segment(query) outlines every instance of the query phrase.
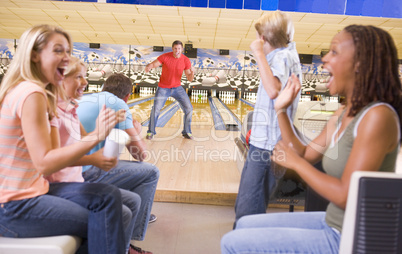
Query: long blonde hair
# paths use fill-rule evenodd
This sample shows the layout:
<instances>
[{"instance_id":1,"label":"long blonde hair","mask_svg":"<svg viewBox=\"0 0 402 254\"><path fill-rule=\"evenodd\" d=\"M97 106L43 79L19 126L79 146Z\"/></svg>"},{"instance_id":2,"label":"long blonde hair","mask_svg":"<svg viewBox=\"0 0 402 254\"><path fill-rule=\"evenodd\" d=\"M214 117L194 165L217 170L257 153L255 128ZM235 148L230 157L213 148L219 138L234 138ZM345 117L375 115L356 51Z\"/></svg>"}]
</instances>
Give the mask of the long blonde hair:
<instances>
[{"instance_id":1,"label":"long blonde hair","mask_svg":"<svg viewBox=\"0 0 402 254\"><path fill-rule=\"evenodd\" d=\"M45 88L48 97L49 115L51 117L56 116L57 98L60 91L60 87L52 84L45 85L40 78L40 71L35 64L31 61L33 53L34 52L40 53L46 45L51 37L56 33L63 35L67 40L72 51L73 46L71 38L69 34L61 28L53 25L36 25L25 31L22 35L19 41L16 53L0 85L0 103L1 105L7 93L18 84L24 81L29 81L35 83L40 86Z\"/></svg>"}]
</instances>

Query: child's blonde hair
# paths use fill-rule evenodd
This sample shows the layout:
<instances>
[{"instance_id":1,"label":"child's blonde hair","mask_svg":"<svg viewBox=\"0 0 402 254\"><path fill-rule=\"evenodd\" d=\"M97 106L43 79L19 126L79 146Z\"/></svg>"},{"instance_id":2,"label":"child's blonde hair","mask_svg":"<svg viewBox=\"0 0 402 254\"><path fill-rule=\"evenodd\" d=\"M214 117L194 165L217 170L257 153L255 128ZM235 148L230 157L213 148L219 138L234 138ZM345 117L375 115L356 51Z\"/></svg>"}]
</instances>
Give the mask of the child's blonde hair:
<instances>
[{"instance_id":1,"label":"child's blonde hair","mask_svg":"<svg viewBox=\"0 0 402 254\"><path fill-rule=\"evenodd\" d=\"M262 35L264 40L268 42L271 46L275 48L286 47L288 43L290 43L293 39L294 32L294 28L293 24L289 15L283 12L279 11L270 12L265 14L259 18L255 24L255 28L259 35Z\"/></svg>"},{"instance_id":2,"label":"child's blonde hair","mask_svg":"<svg viewBox=\"0 0 402 254\"><path fill-rule=\"evenodd\" d=\"M64 76L69 76L74 74L81 70L80 67L82 66L86 68L87 68L85 64L82 60L77 57L73 56L71 56L69 63L69 64L65 70L64 72Z\"/></svg>"},{"instance_id":3,"label":"child's blonde hair","mask_svg":"<svg viewBox=\"0 0 402 254\"><path fill-rule=\"evenodd\" d=\"M0 88L0 104L1 104L8 91L23 81L29 81L37 84L40 86L45 88L48 97L49 111L49 116L52 117L56 115L56 111L57 103L56 99L60 92L61 88L57 85L49 84L45 87L40 78L41 74L36 65L33 63L32 58L33 52L41 52L48 42L52 35L57 33L63 35L67 40L72 51L73 46L70 35L61 28L51 25L37 25L30 28L24 32L19 41L17 50L13 59L11 62L7 72L2 80Z\"/></svg>"}]
</instances>

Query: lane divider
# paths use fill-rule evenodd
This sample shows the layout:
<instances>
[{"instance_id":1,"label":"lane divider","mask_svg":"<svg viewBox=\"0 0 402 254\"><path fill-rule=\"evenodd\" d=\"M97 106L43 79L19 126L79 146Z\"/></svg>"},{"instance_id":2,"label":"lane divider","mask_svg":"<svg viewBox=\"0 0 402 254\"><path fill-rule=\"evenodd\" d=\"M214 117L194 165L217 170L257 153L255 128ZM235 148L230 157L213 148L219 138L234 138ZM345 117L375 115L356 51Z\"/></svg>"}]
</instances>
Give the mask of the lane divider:
<instances>
[{"instance_id":1,"label":"lane divider","mask_svg":"<svg viewBox=\"0 0 402 254\"><path fill-rule=\"evenodd\" d=\"M134 106L150 100L154 99L154 96L148 96L150 97L138 98L134 100L131 100L127 103L129 107L130 108Z\"/></svg>"},{"instance_id":2,"label":"lane divider","mask_svg":"<svg viewBox=\"0 0 402 254\"><path fill-rule=\"evenodd\" d=\"M180 107L179 103L176 101L175 101L161 110L156 127L164 127L165 125L170 119L177 111ZM143 126L148 126L149 124L150 118L149 118L140 124Z\"/></svg>"},{"instance_id":3,"label":"lane divider","mask_svg":"<svg viewBox=\"0 0 402 254\"><path fill-rule=\"evenodd\" d=\"M241 98L239 100L243 102L244 103L245 103L250 106L255 107L255 103L250 102L250 101L245 100Z\"/></svg>"},{"instance_id":4,"label":"lane divider","mask_svg":"<svg viewBox=\"0 0 402 254\"><path fill-rule=\"evenodd\" d=\"M239 131L239 124L241 125L239 120L225 104L219 99L213 96L212 100L214 103L223 121L225 126L225 130L230 131Z\"/></svg>"},{"instance_id":5,"label":"lane divider","mask_svg":"<svg viewBox=\"0 0 402 254\"><path fill-rule=\"evenodd\" d=\"M213 119L214 121L214 125L216 130L226 130L226 127L224 122L213 99L213 97L210 97L208 98L212 114Z\"/></svg>"}]
</instances>

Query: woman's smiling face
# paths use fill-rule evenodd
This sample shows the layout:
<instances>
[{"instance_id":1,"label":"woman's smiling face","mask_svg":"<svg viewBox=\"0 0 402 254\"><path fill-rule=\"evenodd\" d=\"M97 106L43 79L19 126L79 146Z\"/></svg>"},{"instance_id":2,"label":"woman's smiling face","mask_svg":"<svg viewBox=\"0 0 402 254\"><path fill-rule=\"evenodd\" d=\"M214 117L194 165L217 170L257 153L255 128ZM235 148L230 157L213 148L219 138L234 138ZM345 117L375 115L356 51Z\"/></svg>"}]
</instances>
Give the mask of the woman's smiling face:
<instances>
[{"instance_id":1,"label":"woman's smiling face","mask_svg":"<svg viewBox=\"0 0 402 254\"><path fill-rule=\"evenodd\" d=\"M324 69L329 72L330 76L327 86L331 94L347 95L351 95L355 79L355 72L356 70L354 61L355 51L355 47L352 36L349 32L342 31L335 35L332 41L330 47L330 51L321 59L324 63Z\"/></svg>"},{"instance_id":2,"label":"woman's smiling face","mask_svg":"<svg viewBox=\"0 0 402 254\"><path fill-rule=\"evenodd\" d=\"M34 52L32 57L32 61L37 65L40 72L41 77L41 81L46 84L51 83L54 85L61 85L64 78L64 71L67 66L69 62L70 56L70 47L69 43L67 39L63 34L56 33L51 36L49 40L43 49L39 52Z\"/></svg>"}]
</instances>

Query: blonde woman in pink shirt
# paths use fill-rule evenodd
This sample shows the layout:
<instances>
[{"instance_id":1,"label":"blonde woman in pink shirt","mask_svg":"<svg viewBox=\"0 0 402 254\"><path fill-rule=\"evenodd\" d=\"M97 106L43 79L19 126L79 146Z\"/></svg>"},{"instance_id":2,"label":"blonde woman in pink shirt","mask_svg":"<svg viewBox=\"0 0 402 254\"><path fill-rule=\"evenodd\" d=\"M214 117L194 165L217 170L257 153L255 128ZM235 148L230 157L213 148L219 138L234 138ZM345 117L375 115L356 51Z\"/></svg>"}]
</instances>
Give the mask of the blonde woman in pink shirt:
<instances>
[{"instance_id":1,"label":"blonde woman in pink shirt","mask_svg":"<svg viewBox=\"0 0 402 254\"><path fill-rule=\"evenodd\" d=\"M87 69L83 61L72 55L69 65L64 72L65 77L63 84L64 95L59 97L57 108L58 117L53 118L51 122L52 137L57 147L62 147L73 144L80 141L82 137L88 135L80 122L76 112L78 105L76 100L80 99L83 95L84 90L88 84L86 78ZM94 165L107 172L117 165L117 158L103 156L103 148L90 155L86 155L80 159L71 166L63 169L47 177L50 182L84 182L82 175L82 165ZM141 203L141 199L139 195L133 192L119 188L121 194L123 206L123 224L125 227L126 248L128 253L138 253L139 248L130 245L135 223ZM122 110L122 116L126 113Z\"/></svg>"},{"instance_id":2,"label":"blonde woman in pink shirt","mask_svg":"<svg viewBox=\"0 0 402 254\"><path fill-rule=\"evenodd\" d=\"M116 112L104 108L98 119L97 128L80 141L68 146L55 149L55 145L51 138L49 121L56 116L56 100L64 78L64 71L69 63L72 47L71 37L60 28L48 25L39 25L26 30L19 41L18 48L0 87L0 235L13 238L38 237L69 234L81 237L83 241L77 253L106 253L110 254L125 253L124 229L122 223L122 206L120 191L111 185L82 183L49 183L44 177L66 167L83 156L101 140L106 137L117 121Z\"/></svg>"}]
</instances>

